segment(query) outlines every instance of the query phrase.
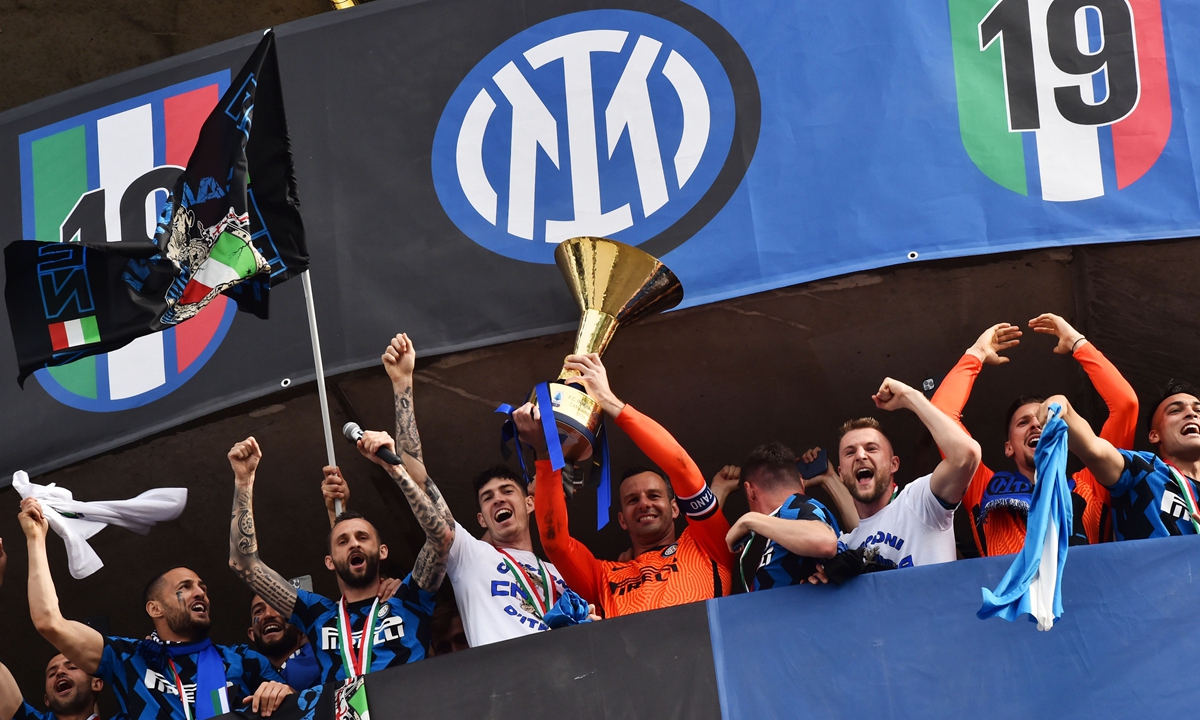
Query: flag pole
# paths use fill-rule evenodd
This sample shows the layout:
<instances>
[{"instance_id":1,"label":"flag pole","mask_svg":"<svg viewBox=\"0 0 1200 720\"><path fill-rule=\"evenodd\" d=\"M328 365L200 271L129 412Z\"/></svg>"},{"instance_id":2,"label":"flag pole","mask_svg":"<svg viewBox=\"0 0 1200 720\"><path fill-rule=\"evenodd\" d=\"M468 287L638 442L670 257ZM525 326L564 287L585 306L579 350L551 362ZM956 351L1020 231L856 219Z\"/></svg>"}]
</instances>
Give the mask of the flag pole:
<instances>
[{"instance_id":1,"label":"flag pole","mask_svg":"<svg viewBox=\"0 0 1200 720\"><path fill-rule=\"evenodd\" d=\"M328 465L335 466L336 462L329 409L325 381L312 288L309 272L307 268L301 275L305 299L316 373L318 393L328 460ZM335 500L335 515L340 515L342 511L342 500Z\"/></svg>"}]
</instances>

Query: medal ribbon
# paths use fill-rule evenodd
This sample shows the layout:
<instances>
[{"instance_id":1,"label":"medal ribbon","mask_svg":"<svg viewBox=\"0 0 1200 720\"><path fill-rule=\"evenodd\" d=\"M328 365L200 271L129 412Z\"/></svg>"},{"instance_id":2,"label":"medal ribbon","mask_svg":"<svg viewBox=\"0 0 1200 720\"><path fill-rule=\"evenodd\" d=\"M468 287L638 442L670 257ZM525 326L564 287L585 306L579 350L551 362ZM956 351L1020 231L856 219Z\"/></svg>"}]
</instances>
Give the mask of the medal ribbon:
<instances>
[{"instance_id":1,"label":"medal ribbon","mask_svg":"<svg viewBox=\"0 0 1200 720\"><path fill-rule=\"evenodd\" d=\"M534 611L540 621L554 604L552 600L552 578L548 578L545 568L540 559L535 557L537 561L544 594L539 598L533 591L533 582L526 572L523 566L514 559L504 549L496 548L504 557L509 570L514 576L521 590L534 606Z\"/></svg>"},{"instance_id":2,"label":"medal ribbon","mask_svg":"<svg viewBox=\"0 0 1200 720\"><path fill-rule=\"evenodd\" d=\"M184 712L185 720L193 720L193 714L189 706L181 679L174 662L170 659L169 663Z\"/></svg>"},{"instance_id":3,"label":"medal ribbon","mask_svg":"<svg viewBox=\"0 0 1200 720\"><path fill-rule=\"evenodd\" d=\"M353 646L352 627L350 622L344 595L339 601L338 628L339 646L347 681L351 681L367 672L370 668L379 599L376 597L365 621L357 654Z\"/></svg>"},{"instance_id":4,"label":"medal ribbon","mask_svg":"<svg viewBox=\"0 0 1200 720\"><path fill-rule=\"evenodd\" d=\"M1176 467L1172 463L1167 463L1172 473L1174 479L1180 489L1187 509L1189 513L1189 518L1193 527L1197 534L1200 534L1200 523L1197 522L1194 516L1199 512L1197 499L1190 483Z\"/></svg>"}]
</instances>

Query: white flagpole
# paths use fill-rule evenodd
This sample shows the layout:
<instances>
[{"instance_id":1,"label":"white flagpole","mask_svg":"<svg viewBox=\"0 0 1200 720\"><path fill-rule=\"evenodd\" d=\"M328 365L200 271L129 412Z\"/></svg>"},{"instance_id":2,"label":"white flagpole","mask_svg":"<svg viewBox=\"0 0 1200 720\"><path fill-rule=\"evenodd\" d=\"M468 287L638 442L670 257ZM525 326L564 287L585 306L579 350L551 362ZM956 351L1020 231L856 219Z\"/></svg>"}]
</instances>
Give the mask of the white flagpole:
<instances>
[{"instance_id":1,"label":"white flagpole","mask_svg":"<svg viewBox=\"0 0 1200 720\"><path fill-rule=\"evenodd\" d=\"M332 466L336 463L332 431L318 331L312 288L309 271L305 270L301 275L305 298L316 373L317 385L327 453L328 464ZM335 516L342 513L342 504L341 500L335 500Z\"/></svg>"}]
</instances>

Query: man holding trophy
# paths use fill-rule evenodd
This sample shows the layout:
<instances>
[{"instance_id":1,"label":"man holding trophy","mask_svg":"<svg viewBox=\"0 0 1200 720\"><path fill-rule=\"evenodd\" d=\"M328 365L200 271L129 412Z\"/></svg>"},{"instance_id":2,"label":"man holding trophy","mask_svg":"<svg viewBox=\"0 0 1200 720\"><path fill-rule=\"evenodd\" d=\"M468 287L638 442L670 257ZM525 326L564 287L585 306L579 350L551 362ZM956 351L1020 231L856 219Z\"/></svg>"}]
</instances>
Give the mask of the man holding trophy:
<instances>
[{"instance_id":1,"label":"man holding trophy","mask_svg":"<svg viewBox=\"0 0 1200 720\"><path fill-rule=\"evenodd\" d=\"M569 536L567 510L560 471L552 470L542 429L539 408L528 403L513 413L522 441L534 447L538 455L535 491L538 527L544 549L569 586L610 617L722 596L729 592L734 558L723 540L730 527L694 461L663 427L617 398L611 390L598 354L568 355L564 368L580 373L577 379L591 397L662 471L639 469L627 472L619 484L618 524L629 532L633 550L630 562L599 561L583 544ZM677 539L674 522L682 504L689 525Z\"/></svg>"},{"instance_id":2,"label":"man holding trophy","mask_svg":"<svg viewBox=\"0 0 1200 720\"><path fill-rule=\"evenodd\" d=\"M633 247L604 238L580 237L564 241L555 249L556 262L582 311L573 354L567 356L557 381L539 384L526 404L511 413L519 439L537 452L535 499L538 526L543 547L569 587L609 617L718 597L729 593L734 558L724 541L729 525L694 461L663 427L614 396L600 357L618 326L678 305L684 292L676 276L657 259ZM625 562L602 561L569 535L567 509L560 470L567 464L585 461L604 448L604 415L609 416L661 470L637 468L626 472L619 482L619 524L631 534L632 559ZM609 500L606 473L600 484L598 501L603 515ZM682 507L690 525L677 539L674 522Z\"/></svg>"}]
</instances>

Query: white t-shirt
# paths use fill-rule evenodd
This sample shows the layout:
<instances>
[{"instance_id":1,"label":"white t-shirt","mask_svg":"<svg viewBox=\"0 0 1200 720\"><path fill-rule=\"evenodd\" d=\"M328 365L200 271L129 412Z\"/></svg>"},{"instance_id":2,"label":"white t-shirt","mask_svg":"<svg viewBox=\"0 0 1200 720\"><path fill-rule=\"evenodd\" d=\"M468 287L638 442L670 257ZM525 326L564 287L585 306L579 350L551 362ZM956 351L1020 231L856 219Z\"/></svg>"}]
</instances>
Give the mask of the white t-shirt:
<instances>
[{"instance_id":1,"label":"white t-shirt","mask_svg":"<svg viewBox=\"0 0 1200 720\"><path fill-rule=\"evenodd\" d=\"M447 561L447 576L452 583L468 644L474 647L548 630L533 612L533 607L523 595L518 582L511 574L503 554L490 544L475 538L456 521L454 541ZM534 585L533 592L542 592L538 558L531 552L508 548L506 552L524 568ZM552 599L557 599L566 587L552 563L540 561L556 587Z\"/></svg>"},{"instance_id":2,"label":"white t-shirt","mask_svg":"<svg viewBox=\"0 0 1200 720\"><path fill-rule=\"evenodd\" d=\"M880 562L901 568L948 562L956 559L953 525L954 510L945 508L930 489L931 475L926 475L905 486L891 502L875 515L859 521L858 527L852 532L843 534L839 540L839 550L874 546L878 548Z\"/></svg>"}]
</instances>

